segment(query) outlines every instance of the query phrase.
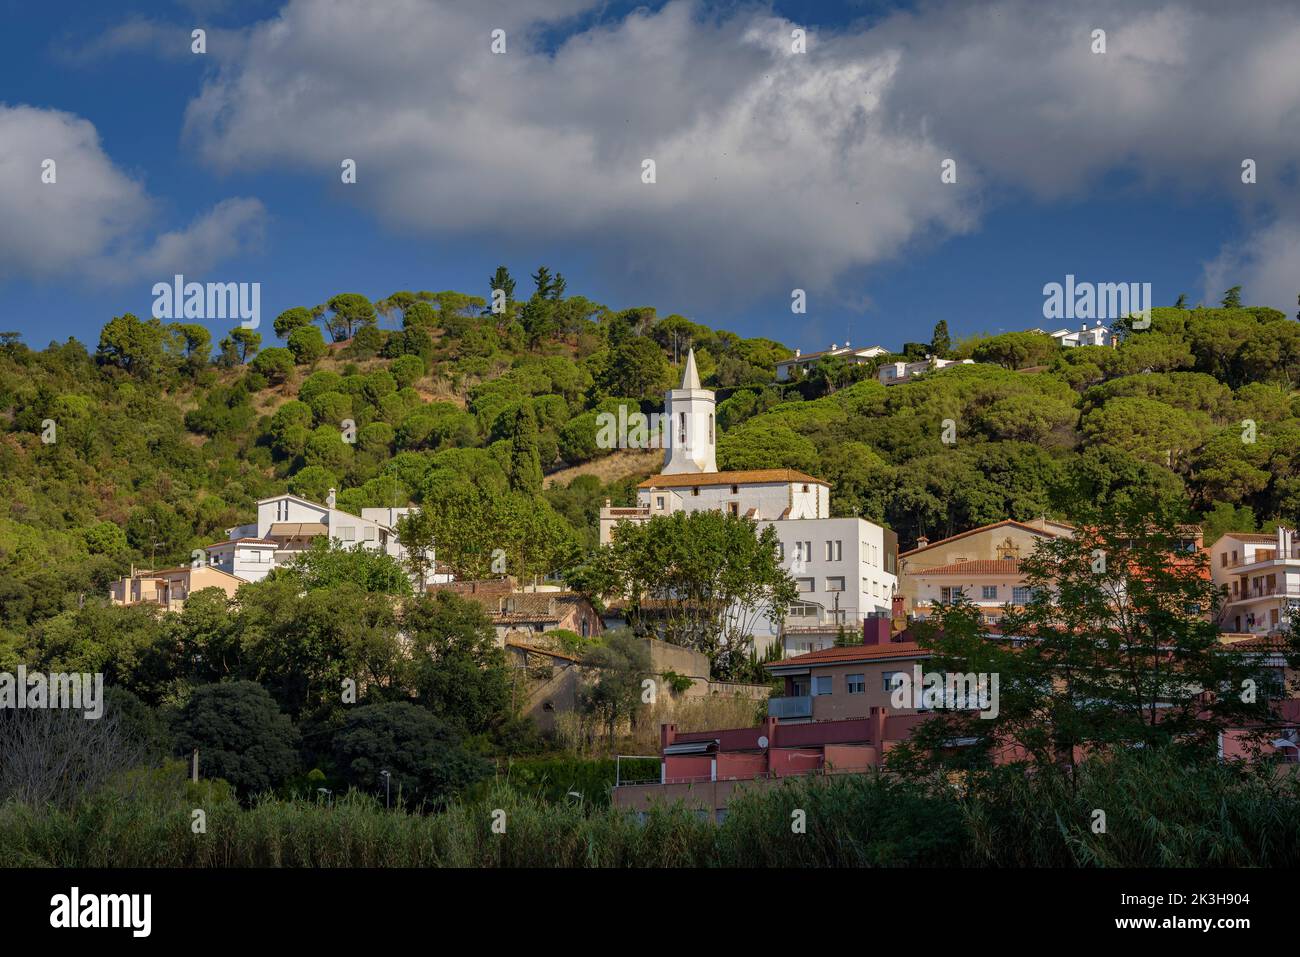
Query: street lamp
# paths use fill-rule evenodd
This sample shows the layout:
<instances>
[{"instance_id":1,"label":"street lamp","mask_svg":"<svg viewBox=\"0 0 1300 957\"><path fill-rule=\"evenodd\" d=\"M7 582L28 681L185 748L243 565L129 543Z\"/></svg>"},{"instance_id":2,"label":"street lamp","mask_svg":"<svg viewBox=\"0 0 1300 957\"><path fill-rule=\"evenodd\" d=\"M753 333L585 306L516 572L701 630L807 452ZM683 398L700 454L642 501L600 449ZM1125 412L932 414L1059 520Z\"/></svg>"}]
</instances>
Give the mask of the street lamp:
<instances>
[{"instance_id":1,"label":"street lamp","mask_svg":"<svg viewBox=\"0 0 1300 957\"><path fill-rule=\"evenodd\" d=\"M332 790L324 787L318 787L317 790L318 794L329 798L328 805L332 807Z\"/></svg>"},{"instance_id":2,"label":"street lamp","mask_svg":"<svg viewBox=\"0 0 1300 957\"><path fill-rule=\"evenodd\" d=\"M384 778L385 782L386 803L385 804L387 810L390 806L390 795L391 775L389 771L385 769L380 771L380 775Z\"/></svg>"}]
</instances>

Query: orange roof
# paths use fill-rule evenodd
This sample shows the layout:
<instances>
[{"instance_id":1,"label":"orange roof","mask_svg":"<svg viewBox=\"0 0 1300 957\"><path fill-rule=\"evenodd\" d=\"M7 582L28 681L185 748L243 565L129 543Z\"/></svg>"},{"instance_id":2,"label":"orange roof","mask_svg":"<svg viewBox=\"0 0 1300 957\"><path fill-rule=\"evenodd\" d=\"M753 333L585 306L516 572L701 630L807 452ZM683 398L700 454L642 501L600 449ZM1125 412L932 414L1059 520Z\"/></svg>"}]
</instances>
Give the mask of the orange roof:
<instances>
[{"instance_id":1,"label":"orange roof","mask_svg":"<svg viewBox=\"0 0 1300 957\"><path fill-rule=\"evenodd\" d=\"M278 545L279 543L273 540L261 539L250 537L243 537L236 539L230 539L204 546L206 550L226 545L243 544Z\"/></svg>"},{"instance_id":2,"label":"orange roof","mask_svg":"<svg viewBox=\"0 0 1300 957\"><path fill-rule=\"evenodd\" d=\"M1227 532L1220 537L1229 537L1242 542L1249 543L1258 543L1262 544L1271 543L1275 543L1277 539L1276 535L1272 535L1255 533L1249 533Z\"/></svg>"},{"instance_id":3,"label":"orange roof","mask_svg":"<svg viewBox=\"0 0 1300 957\"><path fill-rule=\"evenodd\" d=\"M887 660L893 658L904 658L927 657L931 654L930 650L913 641L883 643L882 644L866 645L861 644L845 647L833 647L766 664L766 668L830 664L840 664L870 660Z\"/></svg>"},{"instance_id":4,"label":"orange roof","mask_svg":"<svg viewBox=\"0 0 1300 957\"><path fill-rule=\"evenodd\" d=\"M908 574L915 577L953 575L1017 575L1020 571L1020 561L1016 559L1000 559L996 560L977 560L956 562L941 566L909 570Z\"/></svg>"},{"instance_id":5,"label":"orange roof","mask_svg":"<svg viewBox=\"0 0 1300 957\"><path fill-rule=\"evenodd\" d=\"M919 552L945 544L988 530L1006 526L1014 526L1038 534L1049 537L1059 537L1050 531L1015 520L1008 519L988 524L942 539L928 543L924 546L920 546L899 554L900 558L912 555ZM1074 528L1067 523L1051 520L1050 524L1068 528Z\"/></svg>"},{"instance_id":6,"label":"orange roof","mask_svg":"<svg viewBox=\"0 0 1300 957\"><path fill-rule=\"evenodd\" d=\"M640 483L637 487L649 489L763 483L813 483L829 487L829 483L802 472L791 469L761 469L702 473L658 474Z\"/></svg>"}]
</instances>

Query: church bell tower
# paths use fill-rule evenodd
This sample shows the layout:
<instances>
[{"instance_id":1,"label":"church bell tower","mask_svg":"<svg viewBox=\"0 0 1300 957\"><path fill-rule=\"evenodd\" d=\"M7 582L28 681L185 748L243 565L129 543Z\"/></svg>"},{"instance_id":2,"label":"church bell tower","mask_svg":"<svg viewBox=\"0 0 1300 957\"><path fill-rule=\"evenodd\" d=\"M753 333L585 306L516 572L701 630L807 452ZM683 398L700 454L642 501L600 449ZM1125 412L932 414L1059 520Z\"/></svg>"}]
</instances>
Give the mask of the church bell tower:
<instances>
[{"instance_id":1,"label":"church bell tower","mask_svg":"<svg viewBox=\"0 0 1300 957\"><path fill-rule=\"evenodd\" d=\"M692 348L688 353L680 388L670 390L666 395L665 411L667 426L663 474L700 473L717 473L716 451L715 392L701 388L695 357Z\"/></svg>"}]
</instances>

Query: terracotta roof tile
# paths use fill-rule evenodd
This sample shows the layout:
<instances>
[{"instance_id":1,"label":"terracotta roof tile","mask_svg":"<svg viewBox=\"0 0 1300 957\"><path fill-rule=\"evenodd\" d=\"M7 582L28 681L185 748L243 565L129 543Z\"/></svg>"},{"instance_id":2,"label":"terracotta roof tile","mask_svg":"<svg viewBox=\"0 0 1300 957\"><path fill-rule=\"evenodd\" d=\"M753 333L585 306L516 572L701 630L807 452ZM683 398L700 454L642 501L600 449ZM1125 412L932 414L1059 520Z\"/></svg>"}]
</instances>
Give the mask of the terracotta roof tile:
<instances>
[{"instance_id":1,"label":"terracotta roof tile","mask_svg":"<svg viewBox=\"0 0 1300 957\"><path fill-rule=\"evenodd\" d=\"M908 575L914 577L956 575L978 576L991 575L1019 575L1021 562L1017 559L1000 559L998 560L976 560L957 562L929 568L909 568Z\"/></svg>"},{"instance_id":2,"label":"terracotta roof tile","mask_svg":"<svg viewBox=\"0 0 1300 957\"><path fill-rule=\"evenodd\" d=\"M847 647L833 647L766 664L767 668L840 663L897 658L925 657L930 655L930 650L913 641L871 645L855 645Z\"/></svg>"}]
</instances>

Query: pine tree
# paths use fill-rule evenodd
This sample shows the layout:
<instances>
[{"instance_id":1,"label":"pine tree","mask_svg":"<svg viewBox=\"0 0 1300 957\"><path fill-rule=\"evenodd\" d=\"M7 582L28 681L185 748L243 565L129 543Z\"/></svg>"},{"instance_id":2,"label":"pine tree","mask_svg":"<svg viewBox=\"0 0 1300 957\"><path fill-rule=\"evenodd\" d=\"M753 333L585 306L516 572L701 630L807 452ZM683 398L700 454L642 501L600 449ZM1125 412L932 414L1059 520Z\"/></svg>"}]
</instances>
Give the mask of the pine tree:
<instances>
[{"instance_id":1,"label":"pine tree","mask_svg":"<svg viewBox=\"0 0 1300 957\"><path fill-rule=\"evenodd\" d=\"M1241 308L1241 286L1237 285L1232 287L1225 292L1224 297L1221 303L1223 308Z\"/></svg>"},{"instance_id":2,"label":"pine tree","mask_svg":"<svg viewBox=\"0 0 1300 957\"><path fill-rule=\"evenodd\" d=\"M947 357L951 350L951 340L946 320L941 320L934 326L930 348L931 354L940 358Z\"/></svg>"}]
</instances>

